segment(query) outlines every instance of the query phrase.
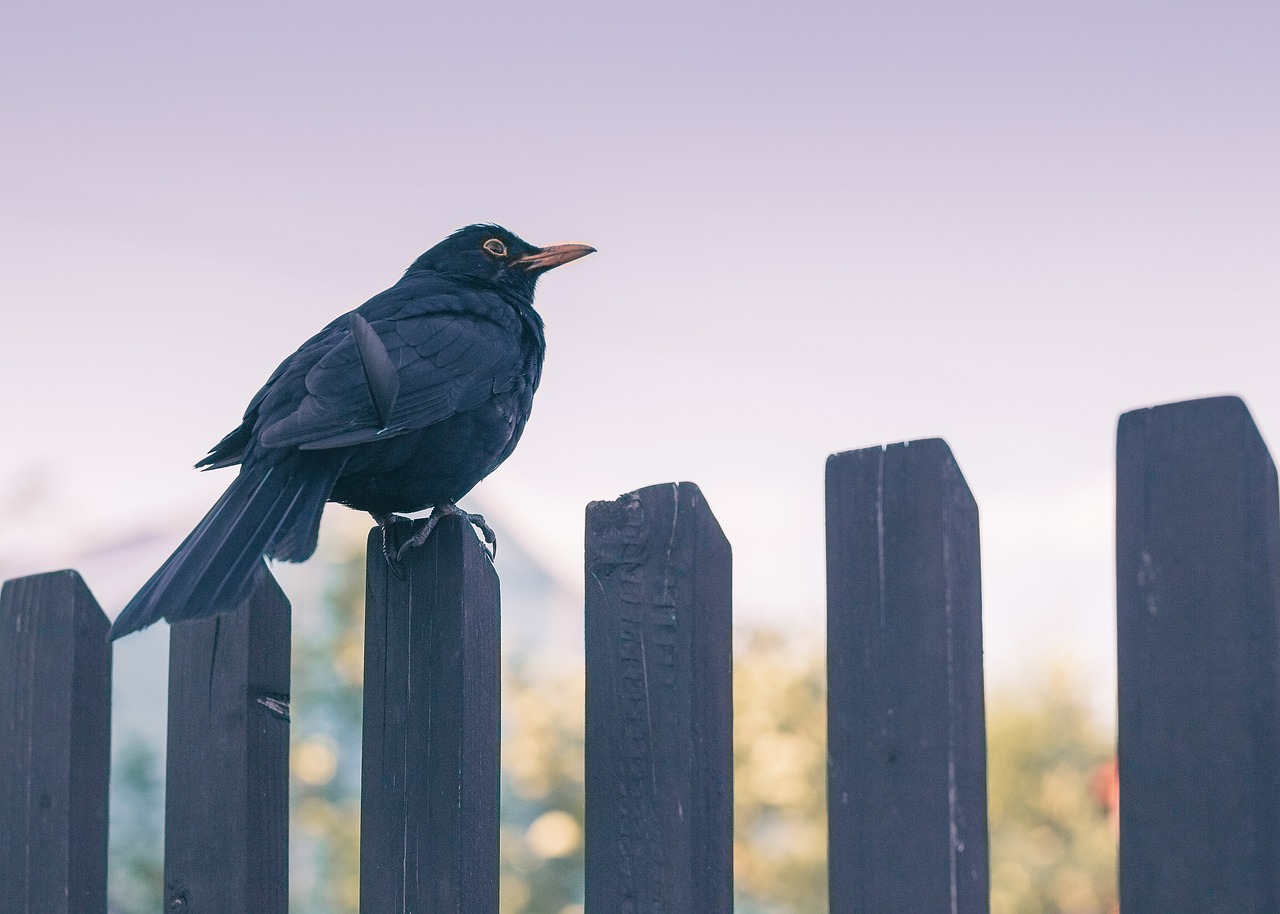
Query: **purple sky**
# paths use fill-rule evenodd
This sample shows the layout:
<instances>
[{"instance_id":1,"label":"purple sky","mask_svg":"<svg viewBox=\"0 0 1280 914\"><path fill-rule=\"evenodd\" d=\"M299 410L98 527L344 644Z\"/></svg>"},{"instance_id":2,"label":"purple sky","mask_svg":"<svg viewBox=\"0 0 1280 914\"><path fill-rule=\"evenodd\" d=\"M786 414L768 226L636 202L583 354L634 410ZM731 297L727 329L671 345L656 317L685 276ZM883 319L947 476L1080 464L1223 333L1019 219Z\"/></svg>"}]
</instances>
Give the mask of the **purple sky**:
<instances>
[{"instance_id":1,"label":"purple sky","mask_svg":"<svg viewBox=\"0 0 1280 914\"><path fill-rule=\"evenodd\" d=\"M576 576L584 502L657 481L697 480L736 547L739 615L822 621L822 462L830 451L935 434L949 439L983 510L988 650L996 675L1051 649L1075 653L1103 676L1111 648L1111 483L1115 416L1131 406L1226 391L1244 394L1264 431L1280 437L1280 166L1280 5L1218 3L1050 3L612 4L325 4L9 3L0 35L0 296L6 315L0 383L8 432L0 452L0 538L40 571L59 556L37 515L76 516L62 551L156 523L190 526L227 481L188 469L228 428L274 365L320 325L393 282L411 258L462 223L497 220L535 242L590 241L601 253L546 278L539 293L550 344L544 385L522 448L478 493L497 527L533 532L568 578Z\"/></svg>"}]
</instances>

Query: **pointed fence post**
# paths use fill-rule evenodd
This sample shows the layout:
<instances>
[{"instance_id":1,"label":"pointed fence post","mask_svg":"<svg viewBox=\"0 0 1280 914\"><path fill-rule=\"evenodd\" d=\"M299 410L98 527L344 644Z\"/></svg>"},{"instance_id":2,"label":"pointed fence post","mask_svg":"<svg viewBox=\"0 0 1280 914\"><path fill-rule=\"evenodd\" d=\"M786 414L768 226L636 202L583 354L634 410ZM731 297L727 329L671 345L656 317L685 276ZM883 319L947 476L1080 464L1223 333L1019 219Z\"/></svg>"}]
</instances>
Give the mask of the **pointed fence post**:
<instances>
[{"instance_id":1,"label":"pointed fence post","mask_svg":"<svg viewBox=\"0 0 1280 914\"><path fill-rule=\"evenodd\" d=\"M237 612L171 625L165 821L165 914L286 914L288 903L288 776L291 607L272 576L264 571L260 586Z\"/></svg>"},{"instance_id":2,"label":"pointed fence post","mask_svg":"<svg viewBox=\"0 0 1280 914\"><path fill-rule=\"evenodd\" d=\"M62 571L6 581L0 594L0 914L106 914L107 804L110 748L111 648L106 636L110 624L76 571Z\"/></svg>"},{"instance_id":3,"label":"pointed fence post","mask_svg":"<svg viewBox=\"0 0 1280 914\"><path fill-rule=\"evenodd\" d=\"M383 914L496 914L498 908L498 829L500 692L499 585L492 563L467 521L456 515L444 517L424 544L406 554L399 577L383 558L381 532L375 527L368 540L368 559L361 816L361 911Z\"/></svg>"},{"instance_id":4,"label":"pointed fence post","mask_svg":"<svg viewBox=\"0 0 1280 914\"><path fill-rule=\"evenodd\" d=\"M829 890L831 914L878 911L983 914L988 910L986 776L978 522L976 505L945 441L930 439L835 454L827 461Z\"/></svg>"},{"instance_id":5,"label":"pointed fence post","mask_svg":"<svg viewBox=\"0 0 1280 914\"><path fill-rule=\"evenodd\" d=\"M728 914L732 909L732 807L731 558L729 545L697 487L688 482L647 487L611 502L593 502L587 509L586 576L586 914Z\"/></svg>"},{"instance_id":6,"label":"pointed fence post","mask_svg":"<svg viewBox=\"0 0 1280 914\"><path fill-rule=\"evenodd\" d=\"M1276 599L1280 564L1280 517L1275 466L1243 402L1227 397L1170 404L1126 413L1119 422L1117 478L1117 553L1119 681L1120 895L1124 914L1273 914L1280 909L1280 618Z\"/></svg>"}]
</instances>

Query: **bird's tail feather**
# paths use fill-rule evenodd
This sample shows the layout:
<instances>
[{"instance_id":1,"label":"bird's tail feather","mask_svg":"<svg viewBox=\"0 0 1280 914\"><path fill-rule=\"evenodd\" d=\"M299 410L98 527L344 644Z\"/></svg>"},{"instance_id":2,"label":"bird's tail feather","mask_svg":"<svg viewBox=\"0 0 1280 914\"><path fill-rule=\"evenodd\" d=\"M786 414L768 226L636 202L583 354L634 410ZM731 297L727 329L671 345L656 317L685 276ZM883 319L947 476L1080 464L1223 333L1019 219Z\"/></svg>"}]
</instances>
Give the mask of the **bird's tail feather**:
<instances>
[{"instance_id":1,"label":"bird's tail feather","mask_svg":"<svg viewBox=\"0 0 1280 914\"><path fill-rule=\"evenodd\" d=\"M217 503L118 616L109 633L113 639L151 624L163 617L172 622L205 617L237 609L252 592L266 571L263 554L288 561L302 561L314 552L322 509L342 468L342 463L316 455L294 455L273 465L253 464L245 467Z\"/></svg>"}]
</instances>

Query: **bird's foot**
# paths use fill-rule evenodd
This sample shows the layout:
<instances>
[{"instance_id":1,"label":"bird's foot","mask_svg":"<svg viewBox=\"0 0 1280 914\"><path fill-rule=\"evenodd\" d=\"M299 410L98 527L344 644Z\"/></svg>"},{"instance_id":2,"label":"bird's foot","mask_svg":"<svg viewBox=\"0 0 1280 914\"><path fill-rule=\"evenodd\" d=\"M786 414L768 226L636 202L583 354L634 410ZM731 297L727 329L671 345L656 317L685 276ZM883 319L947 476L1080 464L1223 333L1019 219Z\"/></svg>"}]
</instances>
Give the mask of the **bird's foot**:
<instances>
[{"instance_id":1,"label":"bird's foot","mask_svg":"<svg viewBox=\"0 0 1280 914\"><path fill-rule=\"evenodd\" d=\"M496 534L487 523L482 515L465 512L452 503L443 503L434 507L430 516L424 521L414 521L421 524L411 537L397 548L393 547L388 538L388 526L379 520L383 530L383 547L384 555L398 575L403 575L400 566L405 556L411 549L424 545L441 518L451 515L459 515L476 527L488 549L491 559L496 556Z\"/></svg>"},{"instance_id":2,"label":"bird's foot","mask_svg":"<svg viewBox=\"0 0 1280 914\"><path fill-rule=\"evenodd\" d=\"M397 549L395 556L396 563L402 561L407 552L424 544L440 519L446 513L455 513L447 512L442 513L438 505L432 513L410 538Z\"/></svg>"},{"instance_id":3,"label":"bird's foot","mask_svg":"<svg viewBox=\"0 0 1280 914\"><path fill-rule=\"evenodd\" d=\"M382 553L389 567L399 579L404 580L404 573L399 557L402 548L396 545L397 535L393 532L397 524L408 524L411 528L414 523L411 519L393 514L372 514L374 519L380 527L382 536Z\"/></svg>"},{"instance_id":4,"label":"bird's foot","mask_svg":"<svg viewBox=\"0 0 1280 914\"><path fill-rule=\"evenodd\" d=\"M496 558L497 544L496 533L487 523L482 515L473 513L459 512L477 529L488 549L491 561Z\"/></svg>"}]
</instances>

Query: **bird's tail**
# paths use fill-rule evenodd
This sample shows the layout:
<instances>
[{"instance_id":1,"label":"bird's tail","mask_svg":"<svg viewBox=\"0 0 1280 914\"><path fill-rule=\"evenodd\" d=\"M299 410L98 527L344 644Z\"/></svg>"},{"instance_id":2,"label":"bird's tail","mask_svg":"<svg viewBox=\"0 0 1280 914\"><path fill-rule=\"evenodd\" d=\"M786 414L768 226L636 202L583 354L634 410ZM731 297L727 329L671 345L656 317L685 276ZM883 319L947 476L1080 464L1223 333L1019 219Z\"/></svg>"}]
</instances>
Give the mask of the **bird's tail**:
<instances>
[{"instance_id":1,"label":"bird's tail","mask_svg":"<svg viewBox=\"0 0 1280 914\"><path fill-rule=\"evenodd\" d=\"M245 467L211 510L126 606L109 630L113 640L164 618L171 622L207 617L237 609L254 590L266 572L263 554L287 561L303 561L315 550L321 514L344 462L319 452L292 455L275 464L253 463Z\"/></svg>"}]
</instances>

